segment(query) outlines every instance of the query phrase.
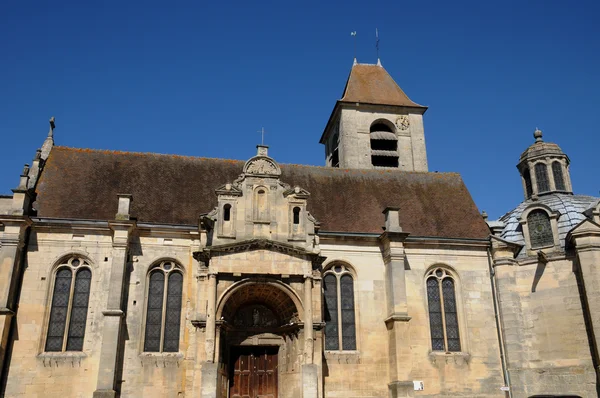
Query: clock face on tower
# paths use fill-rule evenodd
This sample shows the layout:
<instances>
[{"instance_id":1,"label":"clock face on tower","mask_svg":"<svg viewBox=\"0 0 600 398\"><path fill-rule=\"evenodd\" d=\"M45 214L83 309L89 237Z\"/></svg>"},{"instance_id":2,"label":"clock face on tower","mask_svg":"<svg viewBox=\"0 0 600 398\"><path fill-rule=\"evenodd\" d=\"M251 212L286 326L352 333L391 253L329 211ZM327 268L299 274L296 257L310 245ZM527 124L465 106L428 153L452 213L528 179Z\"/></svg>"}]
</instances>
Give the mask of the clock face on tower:
<instances>
[{"instance_id":1,"label":"clock face on tower","mask_svg":"<svg viewBox=\"0 0 600 398\"><path fill-rule=\"evenodd\" d=\"M398 117L396 121L396 125L400 130L404 131L408 129L410 125L409 119L407 115L403 115L399 117Z\"/></svg>"}]
</instances>

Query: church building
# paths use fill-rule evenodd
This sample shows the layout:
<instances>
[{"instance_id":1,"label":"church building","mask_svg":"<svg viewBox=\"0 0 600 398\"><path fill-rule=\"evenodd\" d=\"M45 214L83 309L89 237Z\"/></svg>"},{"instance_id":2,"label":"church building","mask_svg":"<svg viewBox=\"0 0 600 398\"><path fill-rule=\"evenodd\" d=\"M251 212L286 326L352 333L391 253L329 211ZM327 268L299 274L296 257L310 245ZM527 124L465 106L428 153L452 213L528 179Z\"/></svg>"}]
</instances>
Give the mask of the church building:
<instances>
[{"instance_id":1,"label":"church building","mask_svg":"<svg viewBox=\"0 0 600 398\"><path fill-rule=\"evenodd\" d=\"M412 101L380 64L353 64L344 90L319 138L325 149L324 167L278 164L277 151L260 144L248 161L74 148L55 145L55 122L52 117L48 137L18 178L10 196L0 196L0 396L58 398L168 397L233 398L484 397L598 397L600 322L600 200L572 193L568 156L556 144L543 141L542 131L535 131L533 144L521 154L517 167L523 185L524 201L497 221L480 214L459 173L429 173L423 119L427 108Z\"/></svg>"}]
</instances>

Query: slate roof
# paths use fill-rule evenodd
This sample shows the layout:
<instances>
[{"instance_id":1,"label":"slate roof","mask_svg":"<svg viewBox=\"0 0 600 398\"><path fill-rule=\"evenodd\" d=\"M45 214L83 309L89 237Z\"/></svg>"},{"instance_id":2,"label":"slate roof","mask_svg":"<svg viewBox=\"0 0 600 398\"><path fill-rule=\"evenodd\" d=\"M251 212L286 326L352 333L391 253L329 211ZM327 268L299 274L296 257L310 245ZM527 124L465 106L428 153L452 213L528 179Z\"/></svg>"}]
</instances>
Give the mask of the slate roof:
<instances>
[{"instance_id":1,"label":"slate roof","mask_svg":"<svg viewBox=\"0 0 600 398\"><path fill-rule=\"evenodd\" d=\"M363 103L385 105L391 105L423 108L427 108L412 101L408 97L383 67L379 65L359 64L355 64L352 68L342 97L340 102Z\"/></svg>"},{"instance_id":2,"label":"slate roof","mask_svg":"<svg viewBox=\"0 0 600 398\"><path fill-rule=\"evenodd\" d=\"M568 232L586 217L583 212L599 199L597 198L584 195L575 195L559 193L553 193L539 196L536 202L530 199L525 201L520 204L513 210L501 217L500 221L504 223L504 228L501 234L501 238L513 242L525 245L523 234L519 221L524 210L530 205L534 203L538 203L543 204L560 213L558 220L558 225L560 244L564 250L565 244L565 238ZM518 257L525 257L525 250L522 250Z\"/></svg>"},{"instance_id":3,"label":"slate roof","mask_svg":"<svg viewBox=\"0 0 600 398\"><path fill-rule=\"evenodd\" d=\"M237 178L242 173L243 161L140 153L77 149L57 146L52 149L36 189L37 194L35 206L39 217L105 220L113 219L117 210L117 193L133 194L131 214L140 222L197 225L200 214L210 212L216 205L216 188ZM404 231L416 236L481 239L488 236L489 232L460 176L454 173L403 172L396 170L355 170L283 164L281 180L293 186L299 186L311 192L307 208L321 224L321 231L355 233L381 233L384 223L383 208L390 206L400 207L400 221Z\"/></svg>"}]
</instances>

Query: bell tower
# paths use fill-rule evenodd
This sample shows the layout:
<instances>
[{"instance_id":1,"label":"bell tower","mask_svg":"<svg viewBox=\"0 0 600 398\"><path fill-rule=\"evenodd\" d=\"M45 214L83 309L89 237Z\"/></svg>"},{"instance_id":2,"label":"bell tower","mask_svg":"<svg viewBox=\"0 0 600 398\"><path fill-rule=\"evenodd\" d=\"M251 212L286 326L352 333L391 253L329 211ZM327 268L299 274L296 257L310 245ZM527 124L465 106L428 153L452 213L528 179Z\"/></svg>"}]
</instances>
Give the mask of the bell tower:
<instances>
[{"instance_id":1,"label":"bell tower","mask_svg":"<svg viewBox=\"0 0 600 398\"><path fill-rule=\"evenodd\" d=\"M359 64L355 61L346 84L342 98L337 101L319 143L325 144L326 166L356 169L391 168L406 171L428 171L423 122L423 115L428 108L411 101L381 64Z\"/></svg>"}]
</instances>

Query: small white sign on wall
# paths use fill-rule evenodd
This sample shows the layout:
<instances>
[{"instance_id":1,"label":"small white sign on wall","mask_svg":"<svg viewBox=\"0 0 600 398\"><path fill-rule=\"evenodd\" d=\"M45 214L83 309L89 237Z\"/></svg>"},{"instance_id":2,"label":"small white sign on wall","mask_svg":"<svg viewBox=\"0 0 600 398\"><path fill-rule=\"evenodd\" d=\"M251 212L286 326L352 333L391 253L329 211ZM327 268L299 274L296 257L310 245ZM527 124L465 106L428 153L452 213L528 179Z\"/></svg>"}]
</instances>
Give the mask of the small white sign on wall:
<instances>
[{"instance_id":1,"label":"small white sign on wall","mask_svg":"<svg viewBox=\"0 0 600 398\"><path fill-rule=\"evenodd\" d=\"M424 389L424 385L423 381L413 381L414 389L416 391L423 391Z\"/></svg>"}]
</instances>

